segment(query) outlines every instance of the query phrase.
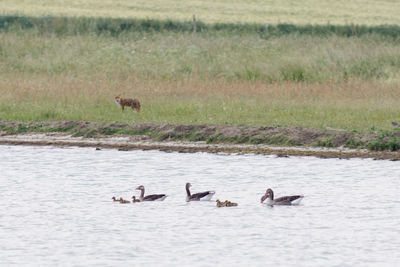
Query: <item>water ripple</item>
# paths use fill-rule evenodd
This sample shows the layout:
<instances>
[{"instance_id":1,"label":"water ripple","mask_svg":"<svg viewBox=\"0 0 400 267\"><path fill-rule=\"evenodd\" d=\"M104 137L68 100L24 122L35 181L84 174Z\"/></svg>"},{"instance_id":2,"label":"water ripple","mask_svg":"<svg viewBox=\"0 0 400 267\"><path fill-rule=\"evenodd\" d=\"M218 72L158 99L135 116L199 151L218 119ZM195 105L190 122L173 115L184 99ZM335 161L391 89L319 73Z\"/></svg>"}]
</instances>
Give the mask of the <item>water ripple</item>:
<instances>
[{"instance_id":1,"label":"water ripple","mask_svg":"<svg viewBox=\"0 0 400 267\"><path fill-rule=\"evenodd\" d=\"M400 166L398 162L355 159L350 160L305 158L300 157L278 158L272 156L240 155L229 156L201 153L191 154L138 151L95 150L91 148L69 148L0 146L0 266L88 266L147 265L180 266L242 266L287 265L310 266L395 266L400 264L398 249L400 245L399 214ZM237 208L217 208L214 202L197 202L185 203L185 182L192 182L193 191L217 190L214 199L229 200L240 203ZM259 203L261 196L268 187L274 188L276 195L305 194L302 205L295 207L268 207ZM135 188L141 184L146 185L146 193L165 193L170 195L165 201L122 205L111 201L112 196L128 198L139 193Z\"/></svg>"}]
</instances>

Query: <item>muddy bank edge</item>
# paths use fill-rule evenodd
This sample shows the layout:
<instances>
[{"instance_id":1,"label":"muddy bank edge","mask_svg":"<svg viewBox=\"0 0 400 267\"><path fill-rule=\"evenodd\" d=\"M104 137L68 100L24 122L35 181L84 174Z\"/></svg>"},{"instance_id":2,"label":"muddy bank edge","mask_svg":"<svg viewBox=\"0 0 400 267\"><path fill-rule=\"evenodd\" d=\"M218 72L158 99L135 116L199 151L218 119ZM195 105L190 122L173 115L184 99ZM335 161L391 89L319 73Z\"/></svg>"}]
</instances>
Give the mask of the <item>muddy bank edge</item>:
<instances>
[{"instance_id":1,"label":"muddy bank edge","mask_svg":"<svg viewBox=\"0 0 400 267\"><path fill-rule=\"evenodd\" d=\"M395 129L391 131L373 130L363 133L338 129L312 129L300 127L258 127L214 125L186 125L152 124L148 123L140 124L98 123L69 121L47 122L12 122L0 121L0 144L46 145L67 146L80 146L104 148L116 148L122 150L131 150L135 149L186 152L239 153L270 154L280 156L315 156L325 158L351 158L355 157L400 160L400 129Z\"/></svg>"}]
</instances>

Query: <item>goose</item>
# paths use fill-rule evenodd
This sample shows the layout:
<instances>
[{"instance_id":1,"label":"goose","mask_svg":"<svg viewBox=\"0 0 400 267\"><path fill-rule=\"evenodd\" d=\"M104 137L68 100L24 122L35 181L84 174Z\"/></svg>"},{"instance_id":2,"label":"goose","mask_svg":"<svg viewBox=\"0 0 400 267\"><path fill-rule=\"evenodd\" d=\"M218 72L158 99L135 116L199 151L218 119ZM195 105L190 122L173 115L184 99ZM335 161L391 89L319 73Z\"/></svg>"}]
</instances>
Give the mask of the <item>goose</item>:
<instances>
[{"instance_id":1,"label":"goose","mask_svg":"<svg viewBox=\"0 0 400 267\"><path fill-rule=\"evenodd\" d=\"M141 195L140 193L139 201L162 201L168 196L165 194L156 194L144 196L145 190L144 186L142 185L139 186L135 189L137 190L141 190Z\"/></svg>"},{"instance_id":2,"label":"goose","mask_svg":"<svg viewBox=\"0 0 400 267\"><path fill-rule=\"evenodd\" d=\"M186 183L186 189L187 195L186 200L187 202L192 201L209 200L212 198L215 193L215 191L207 191L199 193L193 194L193 195L191 194L189 189L191 186L191 184L190 183Z\"/></svg>"},{"instance_id":3,"label":"goose","mask_svg":"<svg viewBox=\"0 0 400 267\"><path fill-rule=\"evenodd\" d=\"M261 203L263 203L267 198L267 200L266 204L271 205L295 205L299 204L304 196L301 195L285 196L274 199L274 195L273 190L269 188L266 192L262 197L261 199Z\"/></svg>"},{"instance_id":4,"label":"goose","mask_svg":"<svg viewBox=\"0 0 400 267\"><path fill-rule=\"evenodd\" d=\"M137 200L135 196L132 196L132 203L139 202L141 201L138 199Z\"/></svg>"}]
</instances>

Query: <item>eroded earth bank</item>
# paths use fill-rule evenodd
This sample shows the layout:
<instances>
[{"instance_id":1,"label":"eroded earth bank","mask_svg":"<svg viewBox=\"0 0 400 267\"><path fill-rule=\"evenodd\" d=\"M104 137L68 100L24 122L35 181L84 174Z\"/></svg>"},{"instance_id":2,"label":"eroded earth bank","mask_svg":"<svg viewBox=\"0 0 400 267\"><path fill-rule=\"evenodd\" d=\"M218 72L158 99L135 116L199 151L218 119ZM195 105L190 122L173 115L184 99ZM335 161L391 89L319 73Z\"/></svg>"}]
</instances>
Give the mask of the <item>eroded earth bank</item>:
<instances>
[{"instance_id":1,"label":"eroded earth bank","mask_svg":"<svg viewBox=\"0 0 400 267\"><path fill-rule=\"evenodd\" d=\"M270 154L280 156L291 156L289 155L346 158L359 157L381 159L400 160L399 146L400 142L400 128L392 131L383 131L373 130L363 133L338 129L312 129L300 127L262 127L211 125L180 125L158 124L132 124L79 122L73 121L51 122L12 122L0 121L0 144L43 145L68 146L87 146L99 148L115 148L121 150L131 150L136 149L187 152L238 153Z\"/></svg>"}]
</instances>

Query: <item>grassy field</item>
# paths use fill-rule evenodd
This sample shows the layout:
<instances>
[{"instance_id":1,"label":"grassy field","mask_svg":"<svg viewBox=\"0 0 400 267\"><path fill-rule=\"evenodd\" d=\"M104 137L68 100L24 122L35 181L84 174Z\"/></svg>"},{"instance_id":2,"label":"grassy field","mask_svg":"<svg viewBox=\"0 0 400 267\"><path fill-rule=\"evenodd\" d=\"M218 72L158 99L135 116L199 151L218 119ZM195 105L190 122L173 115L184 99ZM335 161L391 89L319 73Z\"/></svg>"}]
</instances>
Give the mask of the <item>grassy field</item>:
<instances>
[{"instance_id":1,"label":"grassy field","mask_svg":"<svg viewBox=\"0 0 400 267\"><path fill-rule=\"evenodd\" d=\"M295 29L285 33L285 28L279 29L283 34L267 35L260 32L250 24L227 26L227 30L212 28L192 35L189 28L182 31L175 29L186 25L143 20L141 25L150 26L150 30L120 30L125 23L107 19L95 21L52 19L44 23L32 24L32 18L21 17L22 23L10 25L0 19L0 120L15 121L37 121L70 120L131 123L144 122L187 124L212 124L294 126L317 128L338 128L361 131L373 129L392 129L391 121L400 121L400 47L397 27L391 30L396 34L381 34L381 29L368 26L362 36L349 27L351 34L313 34L317 28L310 27L311 34L304 34ZM35 2L25 1L19 4L2 0L0 10L8 14L85 16L84 10L94 9L89 16L134 17L168 18L180 20L193 13L189 6L197 4L209 10L209 18L202 18L204 22L241 22L262 23L250 8L262 9L259 2L228 2L220 1L185 2L177 8L173 1L150 1L129 9L129 1L86 1L84 5L77 2L39 1L32 14L29 7ZM355 23L375 24L396 23L397 17L381 11L390 6L390 2L366 2L352 1L343 9L333 7L341 2L326 1L318 2L309 0L307 10L326 10L327 4L340 21L330 21L338 24ZM278 6L269 1L263 8L277 16L286 8L292 7L293 16L287 15L283 21L298 23L314 23L314 21L302 21L302 8L289 1L284 1ZM128 110L122 113L113 100L118 93L123 97L138 97L142 103L142 112L138 113ZM243 11L231 14L232 21L222 15L230 8ZM307 15L318 23L326 23L322 17ZM347 21L345 14L350 14L356 21ZM182 12L182 17L175 15L171 10ZM374 7L374 17L366 11ZM141 9L146 15L137 15ZM124 10L132 10L129 15ZM240 30L231 31L229 27ZM368 16L368 23L363 21Z\"/></svg>"},{"instance_id":2,"label":"grassy field","mask_svg":"<svg viewBox=\"0 0 400 267\"><path fill-rule=\"evenodd\" d=\"M0 33L1 42L0 67L1 73L39 74L56 75L68 73L83 78L100 74L114 78L126 75L134 75L137 79L156 80L180 80L194 77L212 79L223 78L229 80L257 81L269 83L292 82L311 82L318 83L346 81L350 79L377 80L388 82L397 82L400 78L400 46L396 40L371 36L357 38L325 37L314 37L293 35L265 40L257 35L234 35L226 34L212 35L206 34L193 36L186 33L126 33L117 37L91 34L68 36L57 36L53 34L38 34L35 30Z\"/></svg>"},{"instance_id":3,"label":"grassy field","mask_svg":"<svg viewBox=\"0 0 400 267\"><path fill-rule=\"evenodd\" d=\"M177 33L128 33L115 37L104 35L57 36L52 34L44 35L33 30L0 33L1 46L0 57L0 119L14 121L71 120L133 122L257 125L291 125L320 128L328 127L363 130L373 127L389 129L392 121L400 121L400 87L399 83L400 47L395 40L370 37L360 38L289 36L265 40L256 35L243 36L239 35L196 35ZM142 102L143 108L141 114L128 110L122 113L112 100L117 93L127 97L138 97Z\"/></svg>"},{"instance_id":4,"label":"grassy field","mask_svg":"<svg viewBox=\"0 0 400 267\"><path fill-rule=\"evenodd\" d=\"M72 120L106 122L123 122L127 123L146 122L186 124L204 124L264 125L285 126L291 125L318 128L333 127L353 130L366 130L375 127L386 129L391 128L391 121L400 118L400 110L398 106L400 86L360 82L334 83L325 85L292 83L270 84L243 81L229 82L224 79L215 79L211 80L195 79L177 81L148 81L138 80L133 76L124 76L123 79L114 80L102 75L93 76L89 79L82 79L66 74L55 76L43 75L28 75L23 78L12 75L0 77L1 96L0 107L0 118L4 120L20 121ZM116 94L138 97L142 102L142 111L138 113L128 110L122 112L112 100Z\"/></svg>"},{"instance_id":5,"label":"grassy field","mask_svg":"<svg viewBox=\"0 0 400 267\"><path fill-rule=\"evenodd\" d=\"M391 0L374 1L370 0L352 0L348 1L342 0L305 0L301 1L285 0L278 1L270 0L254 0L250 1L236 0L204 0L200 1L160 0L138 0L134 1L124 0L88 0L84 1L72 0L42 0L38 1L30 0L19 1L11 0L1 0L0 5L0 14L11 14L35 16L46 16L50 15L63 16L78 16L132 18L145 18L182 20L191 20L193 14L206 23L224 22L243 23L282 23L305 24L362 24L369 25L392 24L400 24L400 5Z\"/></svg>"}]
</instances>

